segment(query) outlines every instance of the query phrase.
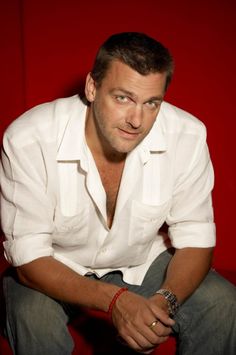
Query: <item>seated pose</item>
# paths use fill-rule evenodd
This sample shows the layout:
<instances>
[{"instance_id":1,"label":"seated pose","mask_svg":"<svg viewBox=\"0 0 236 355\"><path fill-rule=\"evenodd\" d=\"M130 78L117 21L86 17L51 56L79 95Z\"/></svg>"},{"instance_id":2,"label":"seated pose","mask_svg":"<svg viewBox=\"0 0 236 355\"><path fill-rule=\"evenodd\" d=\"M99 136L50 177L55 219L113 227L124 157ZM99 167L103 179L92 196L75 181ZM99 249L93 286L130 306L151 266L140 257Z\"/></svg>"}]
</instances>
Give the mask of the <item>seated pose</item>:
<instances>
[{"instance_id":1,"label":"seated pose","mask_svg":"<svg viewBox=\"0 0 236 355\"><path fill-rule=\"evenodd\" d=\"M72 353L74 345L67 326L72 316L78 316L84 307L108 312L120 340L134 352L149 354L172 334L177 338L179 355L235 355L236 343L236 288L210 268L215 244L215 232L211 194L213 186L213 169L206 142L206 130L204 124L190 114L164 101L164 97L173 73L173 60L168 50L160 43L143 33L125 32L111 35L100 48L93 66L86 79L84 97L74 96L39 105L25 113L11 124L5 132L1 158L1 223L5 236L4 247L7 260L11 263L13 272L4 278L4 292L6 303L6 332L15 355L66 355ZM168 233L163 232L164 224Z\"/></svg>"}]
</instances>

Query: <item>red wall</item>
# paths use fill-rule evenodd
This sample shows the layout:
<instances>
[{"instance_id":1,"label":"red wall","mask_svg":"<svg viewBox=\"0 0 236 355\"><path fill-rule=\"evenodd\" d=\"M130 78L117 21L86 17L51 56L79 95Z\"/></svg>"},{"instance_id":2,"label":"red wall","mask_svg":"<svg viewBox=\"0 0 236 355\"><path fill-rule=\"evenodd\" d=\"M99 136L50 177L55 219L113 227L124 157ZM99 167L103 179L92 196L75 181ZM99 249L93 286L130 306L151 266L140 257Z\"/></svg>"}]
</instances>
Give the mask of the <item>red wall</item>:
<instances>
[{"instance_id":1,"label":"red wall","mask_svg":"<svg viewBox=\"0 0 236 355\"><path fill-rule=\"evenodd\" d=\"M91 65L98 46L110 33L122 31L143 31L158 39L171 49L176 61L176 71L174 79L167 95L168 101L193 113L205 123L208 129L208 140L216 174L216 183L214 193L215 215L217 226L218 242L215 254L215 265L228 269L232 268L236 270L235 248L236 242L233 226L236 196L235 147L235 114L236 42L235 38L236 28L236 6L234 0L200 0L196 1L182 0L146 0L142 2L131 0L120 0L119 2L108 0L93 1L71 0L0 0L0 76L1 80L0 91L0 133L18 115L26 109L44 101L75 93L78 87L83 87L83 80Z\"/></svg>"}]
</instances>

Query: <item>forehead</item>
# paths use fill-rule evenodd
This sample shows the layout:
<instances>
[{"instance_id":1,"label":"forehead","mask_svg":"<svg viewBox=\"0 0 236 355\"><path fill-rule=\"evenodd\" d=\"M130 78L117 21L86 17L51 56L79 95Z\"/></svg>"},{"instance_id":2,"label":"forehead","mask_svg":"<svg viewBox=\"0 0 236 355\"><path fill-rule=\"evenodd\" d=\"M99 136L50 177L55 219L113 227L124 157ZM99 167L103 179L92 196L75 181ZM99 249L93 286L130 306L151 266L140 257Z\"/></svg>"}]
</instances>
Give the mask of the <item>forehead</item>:
<instances>
[{"instance_id":1,"label":"forehead","mask_svg":"<svg viewBox=\"0 0 236 355\"><path fill-rule=\"evenodd\" d=\"M111 63L101 83L101 87L110 91L117 89L123 89L127 91L133 92L135 94L145 94L147 96L164 95L165 90L166 78L166 73L160 73L158 72L154 73L150 73L147 75L143 75L131 68L127 65L120 61L115 60L111 62Z\"/></svg>"}]
</instances>

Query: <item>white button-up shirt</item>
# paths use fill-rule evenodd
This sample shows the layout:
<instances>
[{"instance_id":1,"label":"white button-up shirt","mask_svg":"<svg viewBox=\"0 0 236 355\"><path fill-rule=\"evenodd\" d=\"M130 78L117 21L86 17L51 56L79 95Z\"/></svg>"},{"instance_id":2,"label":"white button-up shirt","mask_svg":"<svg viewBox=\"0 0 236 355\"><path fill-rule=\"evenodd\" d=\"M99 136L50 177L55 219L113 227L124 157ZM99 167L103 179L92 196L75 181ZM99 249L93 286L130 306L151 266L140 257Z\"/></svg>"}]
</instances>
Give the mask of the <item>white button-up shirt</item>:
<instances>
[{"instance_id":1,"label":"white button-up shirt","mask_svg":"<svg viewBox=\"0 0 236 355\"><path fill-rule=\"evenodd\" d=\"M193 116L165 102L162 105L155 124L144 140L127 156L120 186L112 229L107 228L106 195L92 155L86 143L84 130L85 126L86 107L77 96L69 97L34 107L12 123L5 133L1 164L1 224L6 237L4 244L6 259L16 267L43 256L52 256L80 274L95 273L100 276L114 270L121 270L125 281L134 284L141 284L147 270L154 259L171 245L176 248L193 247L210 247L215 245L215 229L213 218L211 195L213 184L213 170L206 143L206 131L204 125ZM169 227L169 238L165 233L158 231L165 221Z\"/></svg>"}]
</instances>

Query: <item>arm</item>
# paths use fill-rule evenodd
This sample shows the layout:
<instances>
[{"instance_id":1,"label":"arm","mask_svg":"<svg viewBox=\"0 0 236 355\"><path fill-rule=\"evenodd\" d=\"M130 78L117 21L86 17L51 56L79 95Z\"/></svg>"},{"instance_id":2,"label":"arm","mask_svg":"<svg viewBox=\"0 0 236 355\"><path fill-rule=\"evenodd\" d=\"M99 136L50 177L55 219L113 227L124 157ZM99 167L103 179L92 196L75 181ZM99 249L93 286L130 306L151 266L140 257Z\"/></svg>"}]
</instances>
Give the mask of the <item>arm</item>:
<instances>
[{"instance_id":1,"label":"arm","mask_svg":"<svg viewBox=\"0 0 236 355\"><path fill-rule=\"evenodd\" d=\"M21 266L17 267L17 271L19 279L24 285L38 290L52 297L62 301L101 310L106 312L113 297L120 287L114 285L92 280L78 274L60 262L51 257L43 257ZM127 342L129 346L137 350L141 350L147 353L151 352L153 346L166 340L171 331L170 326L174 324L173 320L169 318L168 314L153 302L131 292L124 292L118 299L114 307L113 316L113 321L115 326L120 334ZM147 326L158 317L166 326L160 331L161 335L156 334Z\"/></svg>"},{"instance_id":2,"label":"arm","mask_svg":"<svg viewBox=\"0 0 236 355\"><path fill-rule=\"evenodd\" d=\"M195 290L199 285L206 275L211 265L213 250L213 248L185 248L181 249L177 249L174 255L169 264L166 278L161 288L167 289L174 293L177 297L179 304L183 303ZM161 297L163 296L157 295L155 297Z\"/></svg>"},{"instance_id":3,"label":"arm","mask_svg":"<svg viewBox=\"0 0 236 355\"><path fill-rule=\"evenodd\" d=\"M17 272L20 282L29 287L36 289L49 296L62 301L101 310L106 312L113 296L120 288L117 286L93 280L78 274L62 263L49 256L50 257L42 257L24 265L17 267Z\"/></svg>"},{"instance_id":4,"label":"arm","mask_svg":"<svg viewBox=\"0 0 236 355\"><path fill-rule=\"evenodd\" d=\"M105 311L107 311L112 298L119 288L114 285L104 283L99 281L95 281L79 275L63 264L51 257L43 257L17 268L18 275L21 282L27 286L34 288L55 298L63 301ZM113 310L113 321L119 333L129 346L139 351L140 350L146 353L151 352L155 346L167 340L168 336L171 332L171 327L175 322L169 318L167 303L163 296L159 295L154 295L149 300L128 291L118 298ZM177 295L178 301L182 303L198 286L205 276L209 269L211 263L212 253L212 248L184 248L176 251L169 265L166 279L162 287L170 290ZM148 327L155 319L159 319L159 324L152 330Z\"/></svg>"},{"instance_id":5,"label":"arm","mask_svg":"<svg viewBox=\"0 0 236 355\"><path fill-rule=\"evenodd\" d=\"M129 295L124 294L117 302L114 307L113 316L114 322L117 327L119 332L129 345L139 351L141 350L147 353L151 352L155 346L167 340L168 336L171 332L171 327L175 323L169 319L168 308L168 303L162 295L156 294L152 296L149 300L142 300L140 303L138 298L134 304L134 298ZM212 258L213 248L183 248L176 251L169 264L166 277L162 287L169 290L176 295L179 303L183 303L197 288L206 275L210 267ZM152 330L148 327L156 318L159 322Z\"/></svg>"}]
</instances>

